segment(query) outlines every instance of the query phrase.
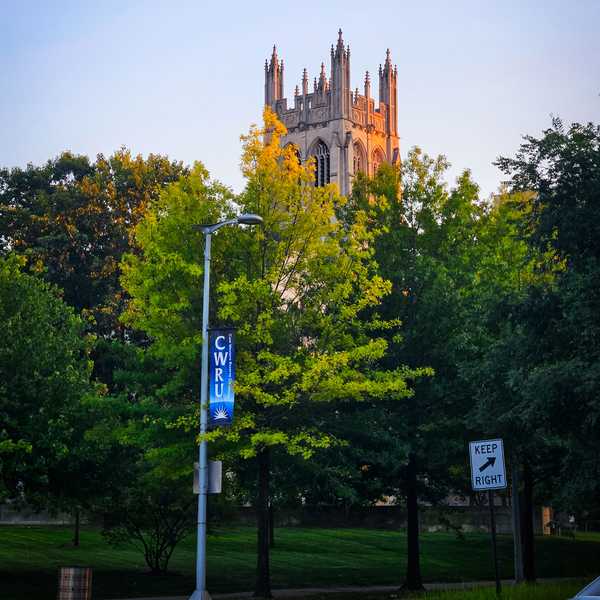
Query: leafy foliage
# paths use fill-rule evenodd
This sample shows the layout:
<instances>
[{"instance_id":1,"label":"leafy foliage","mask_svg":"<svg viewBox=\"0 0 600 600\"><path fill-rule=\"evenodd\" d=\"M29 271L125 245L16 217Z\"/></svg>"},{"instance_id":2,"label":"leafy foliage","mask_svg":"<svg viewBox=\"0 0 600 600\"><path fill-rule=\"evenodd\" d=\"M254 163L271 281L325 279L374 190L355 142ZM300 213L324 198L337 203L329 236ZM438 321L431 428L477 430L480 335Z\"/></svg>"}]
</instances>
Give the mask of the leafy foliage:
<instances>
[{"instance_id":1,"label":"leafy foliage","mask_svg":"<svg viewBox=\"0 0 600 600\"><path fill-rule=\"evenodd\" d=\"M520 225L520 231L529 245L531 254L539 256L537 280L526 287L520 299L515 302L507 327L497 346L504 368L499 370L512 394L508 409L530 435L543 440L546 453L538 450L538 478L545 480L545 493L561 507L582 510L597 505L600 495L597 482L600 465L592 442L600 436L599 373L600 341L600 248L598 241L600 234L600 128L592 124L574 124L566 130L559 119L554 119L552 126L538 139L528 136L514 159L500 158L497 163L511 178L511 188L518 192L530 191L531 205Z\"/></svg>"},{"instance_id":2,"label":"leafy foliage","mask_svg":"<svg viewBox=\"0 0 600 600\"><path fill-rule=\"evenodd\" d=\"M73 458L78 427L77 419L80 404L85 397L94 393L89 381L91 366L89 358L90 342L85 336L83 322L58 296L57 289L21 271L23 261L13 256L0 261L0 498L26 499L33 503L46 499L56 486L60 477L61 465Z\"/></svg>"},{"instance_id":3,"label":"leafy foliage","mask_svg":"<svg viewBox=\"0 0 600 600\"><path fill-rule=\"evenodd\" d=\"M28 257L27 269L40 275L63 290L65 301L79 312L83 310L94 323L96 333L109 336L119 334L117 318L121 311L123 299L119 281L119 264L122 254L130 249L129 230L137 223L151 201L156 198L162 185L175 180L186 171L182 165L158 155L132 157L129 151L122 149L107 158L100 154L94 163L87 157L64 153L40 167L30 165L25 169L0 169L0 254L15 253Z\"/></svg>"}]
</instances>

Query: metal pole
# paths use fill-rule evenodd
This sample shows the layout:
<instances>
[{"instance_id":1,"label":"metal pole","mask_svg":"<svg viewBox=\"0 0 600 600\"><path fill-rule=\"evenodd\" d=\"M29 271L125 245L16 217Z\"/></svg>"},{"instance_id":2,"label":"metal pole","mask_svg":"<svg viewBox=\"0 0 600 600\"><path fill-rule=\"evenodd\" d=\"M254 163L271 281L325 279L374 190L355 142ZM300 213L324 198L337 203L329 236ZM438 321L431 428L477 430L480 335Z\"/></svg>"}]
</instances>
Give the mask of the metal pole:
<instances>
[{"instance_id":1,"label":"metal pole","mask_svg":"<svg viewBox=\"0 0 600 600\"><path fill-rule=\"evenodd\" d=\"M523 561L523 553L521 529L520 498L519 500L520 476L520 471L519 460L515 452L511 458L512 466L511 464L512 481L511 492L512 508L512 521L514 553L514 575L515 583L519 583L524 581Z\"/></svg>"},{"instance_id":2,"label":"metal pole","mask_svg":"<svg viewBox=\"0 0 600 600\"><path fill-rule=\"evenodd\" d=\"M199 445L199 483L197 535L196 580L196 589L189 600L204 600L209 597L206 591L206 519L207 497L207 442L203 437L207 430L208 416L208 400L207 396L208 388L208 331L209 309L211 246L211 231L205 231L204 269L203 304L202 317L202 343L201 366L200 417L200 434L202 438Z\"/></svg>"},{"instance_id":3,"label":"metal pole","mask_svg":"<svg viewBox=\"0 0 600 600\"><path fill-rule=\"evenodd\" d=\"M497 550L496 531L495 514L493 492L492 490L488 490L488 500L490 511L490 515L491 531L493 555L495 573L496 589L496 593L499 597L501 593L501 583L499 573Z\"/></svg>"}]
</instances>

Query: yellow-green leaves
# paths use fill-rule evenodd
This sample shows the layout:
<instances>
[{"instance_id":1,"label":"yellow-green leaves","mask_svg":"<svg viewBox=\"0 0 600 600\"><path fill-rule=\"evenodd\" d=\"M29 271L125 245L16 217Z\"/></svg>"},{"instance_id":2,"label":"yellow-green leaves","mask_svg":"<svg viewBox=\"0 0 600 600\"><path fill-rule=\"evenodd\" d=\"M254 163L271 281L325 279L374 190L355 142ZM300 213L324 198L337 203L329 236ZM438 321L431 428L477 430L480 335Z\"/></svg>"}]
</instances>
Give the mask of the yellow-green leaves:
<instances>
[{"instance_id":1,"label":"yellow-green leaves","mask_svg":"<svg viewBox=\"0 0 600 600\"><path fill-rule=\"evenodd\" d=\"M122 285L131 297L122 319L129 326L143 331L154 339L153 351L174 367L182 367L194 361L200 340L200 314L203 268L202 260L203 248L202 234L193 230L191 225L211 223L232 216L231 193L223 186L210 180L207 171L200 163L196 163L191 173L165 188L134 230L135 243L141 248L141 253L127 254L122 262ZM222 256L218 254L213 269L219 272Z\"/></svg>"},{"instance_id":2,"label":"yellow-green leaves","mask_svg":"<svg viewBox=\"0 0 600 600\"><path fill-rule=\"evenodd\" d=\"M132 297L125 318L130 325L141 328L153 338L152 351L186 379L189 390L197 386L200 337L200 294L202 274L202 240L191 228L192 223L213 223L230 216L233 210L261 215L264 227L231 227L220 230L213 238L211 325L235 327L237 352L236 408L233 427L207 432L206 439L245 457L254 456L261 447L276 446L290 453L308 457L317 449L328 446L333 440L328 423L337 402L406 398L410 393L405 372L379 373L379 367L387 348L385 340L375 338L377 332L399 325L383 321L376 308L392 287L380 274L373 258L373 234L365 211L358 211L350 225L337 218L348 204L335 185L314 186L314 160L299 161L296 148L279 144L286 129L267 108L262 128L253 127L243 138L242 169L247 185L233 206L228 190L209 180L206 170L198 164L190 175L167 187L134 232L142 254L128 256L123 264L123 284ZM171 427L189 429L190 421L181 417Z\"/></svg>"}]
</instances>

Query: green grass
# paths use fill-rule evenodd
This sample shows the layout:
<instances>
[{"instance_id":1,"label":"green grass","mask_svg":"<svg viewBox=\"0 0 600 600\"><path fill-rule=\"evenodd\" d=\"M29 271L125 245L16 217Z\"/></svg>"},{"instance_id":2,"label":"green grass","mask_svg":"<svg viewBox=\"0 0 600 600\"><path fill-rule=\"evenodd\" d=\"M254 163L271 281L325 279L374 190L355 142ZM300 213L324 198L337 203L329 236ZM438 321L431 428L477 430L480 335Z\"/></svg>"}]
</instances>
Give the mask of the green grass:
<instances>
[{"instance_id":1,"label":"green grass","mask_svg":"<svg viewBox=\"0 0 600 600\"><path fill-rule=\"evenodd\" d=\"M577 592L583 585L578 582L568 582L570 583L527 585L522 585L513 587L509 586L504 586L502 590L502 600L565 600ZM496 600L495 588L487 588L471 591L466 593L462 591L432 593L426 595L426 600Z\"/></svg>"},{"instance_id":2,"label":"green grass","mask_svg":"<svg viewBox=\"0 0 600 600\"><path fill-rule=\"evenodd\" d=\"M176 549L170 564L171 574L164 576L149 575L140 552L128 547L116 550L107 545L97 530L82 530L80 549L70 546L71 531L62 527L22 526L0 526L0 597L4 600L39 600L55 597L57 572L60 566L85 565L94 568L94 599L156 595L184 595L194 588L195 539L192 535ZM351 529L284 528L276 530L276 546L272 554L272 578L274 588L361 585L393 585L402 583L405 566L405 535L396 531ZM453 534L422 534L422 571L425 581L473 581L493 578L490 538L484 534L469 534L463 542ZM214 592L252 590L254 576L256 537L254 527L237 527L212 531L208 541L208 588ZM582 534L581 539L543 538L537 539L537 567L539 577L590 577L598 574L600 566L600 535ZM501 577L512 578L512 539L508 536L498 536ZM449 600L464 596L443 596ZM529 596L513 596L519 600Z\"/></svg>"},{"instance_id":3,"label":"green grass","mask_svg":"<svg viewBox=\"0 0 600 600\"><path fill-rule=\"evenodd\" d=\"M379 594L332 594L311 596L309 600L393 600L397 599L406 600L497 600L494 587L471 590L462 590L442 592L428 592L423 594L403 596L397 593ZM572 582L530 585L506 586L502 588L502 600L566 600L582 588L583 582Z\"/></svg>"},{"instance_id":4,"label":"green grass","mask_svg":"<svg viewBox=\"0 0 600 600\"><path fill-rule=\"evenodd\" d=\"M471 590L462 590L442 592L428 592L416 595L402 595L398 593L376 594L367 593L337 594L323 594L311 596L306 600L434 600L498 600L493 587L491 588L482 588ZM560 583L512 586L503 586L501 600L565 600L582 588L583 582L566 582Z\"/></svg>"}]
</instances>

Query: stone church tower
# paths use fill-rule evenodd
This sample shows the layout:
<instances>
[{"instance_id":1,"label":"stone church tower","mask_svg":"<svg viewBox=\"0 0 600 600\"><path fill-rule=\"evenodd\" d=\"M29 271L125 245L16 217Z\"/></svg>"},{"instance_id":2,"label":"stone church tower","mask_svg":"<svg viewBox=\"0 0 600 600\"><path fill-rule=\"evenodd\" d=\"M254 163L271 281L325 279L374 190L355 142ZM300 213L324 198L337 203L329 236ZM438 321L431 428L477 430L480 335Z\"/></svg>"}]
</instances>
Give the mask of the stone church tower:
<instances>
[{"instance_id":1,"label":"stone church tower","mask_svg":"<svg viewBox=\"0 0 600 600\"><path fill-rule=\"evenodd\" d=\"M302 161L313 155L316 160L316 185L323 185L330 182L337 183L342 194L347 195L351 190L353 177L359 170L372 175L383 161L395 163L399 161L399 140L397 126L397 67L392 66L389 49L383 67L379 65L379 100L377 107L371 93L371 83L368 71L365 77L363 95L358 90L352 91L350 80L350 47L344 45L340 29L336 47L331 46L331 65L329 79L322 62L319 78L315 78L310 93L307 70L304 69L301 88L296 85L293 107L289 108L283 85L284 66L283 61L279 61L275 46L270 61L265 61L265 104L272 108L289 131L282 141L284 145L292 143L297 146Z\"/></svg>"}]
</instances>

